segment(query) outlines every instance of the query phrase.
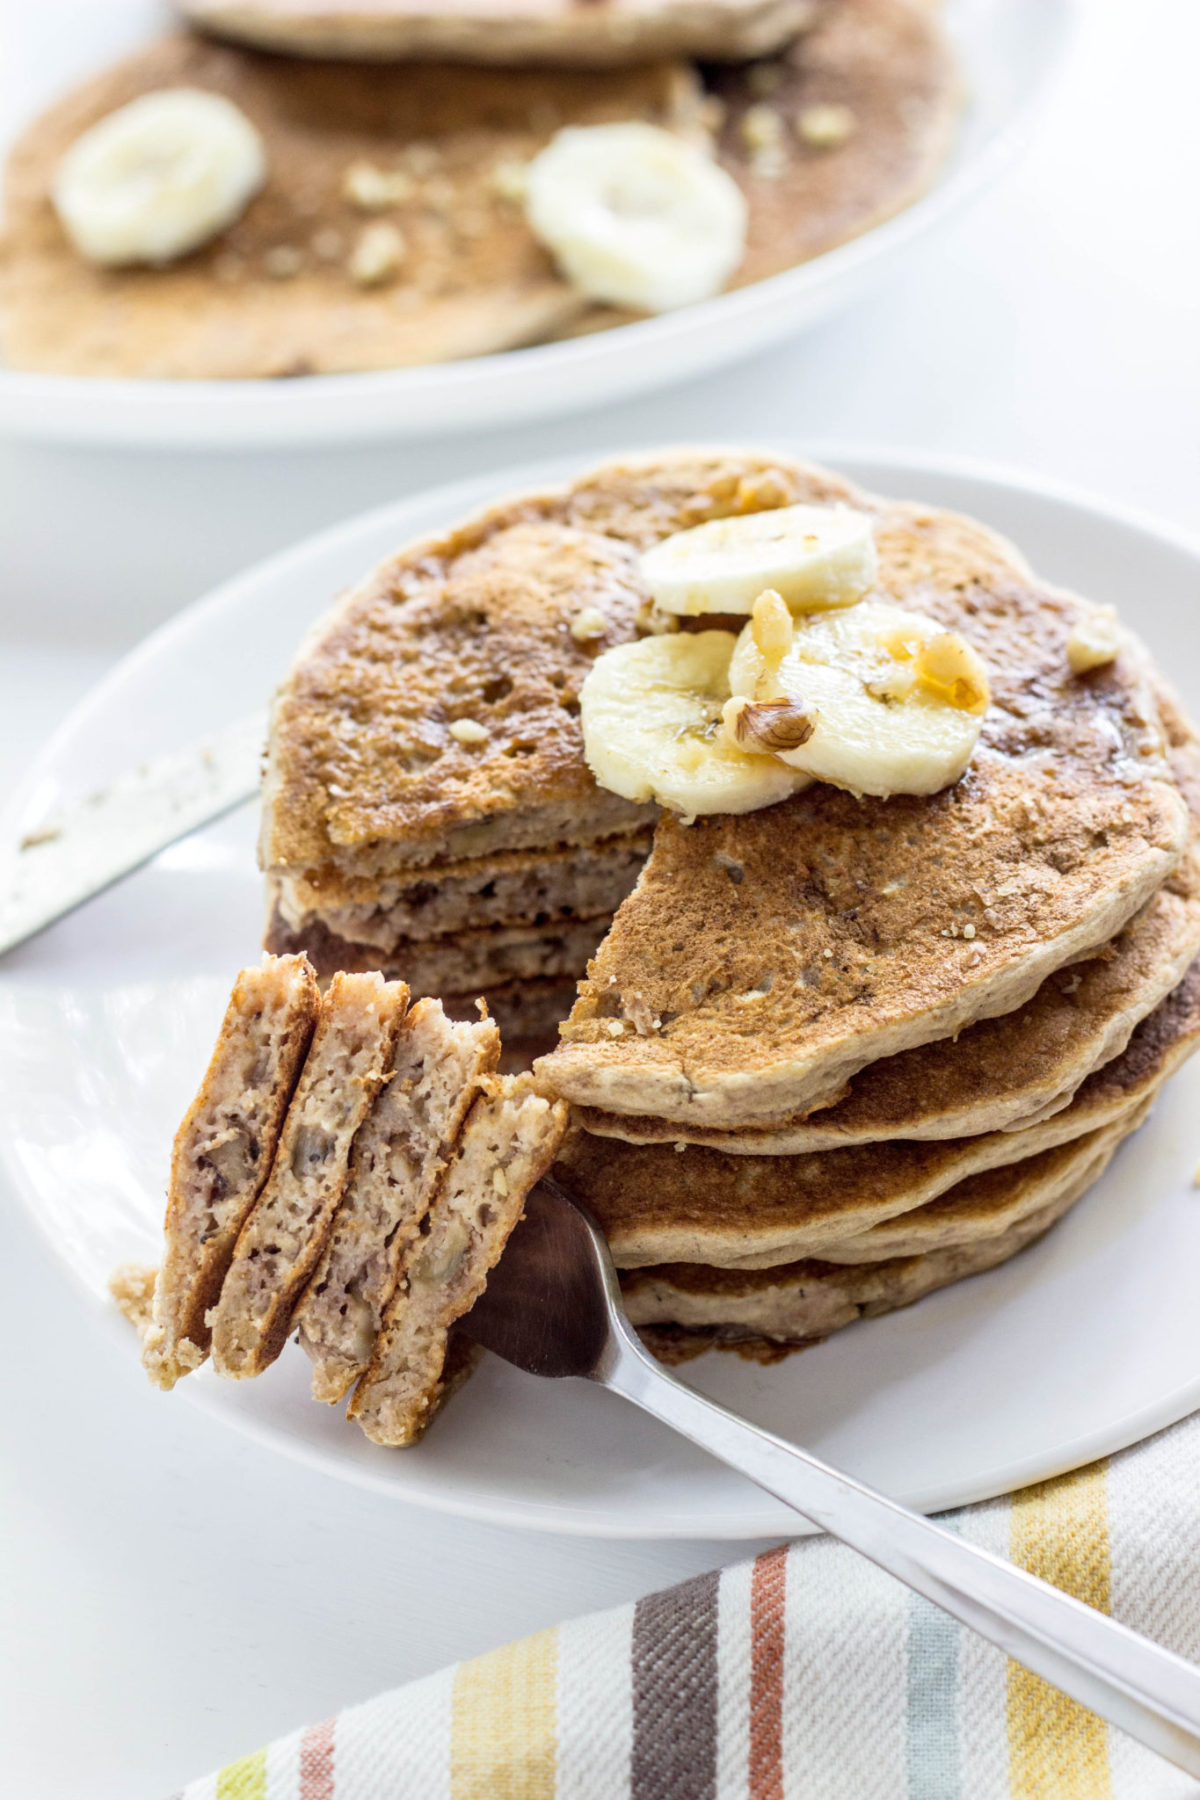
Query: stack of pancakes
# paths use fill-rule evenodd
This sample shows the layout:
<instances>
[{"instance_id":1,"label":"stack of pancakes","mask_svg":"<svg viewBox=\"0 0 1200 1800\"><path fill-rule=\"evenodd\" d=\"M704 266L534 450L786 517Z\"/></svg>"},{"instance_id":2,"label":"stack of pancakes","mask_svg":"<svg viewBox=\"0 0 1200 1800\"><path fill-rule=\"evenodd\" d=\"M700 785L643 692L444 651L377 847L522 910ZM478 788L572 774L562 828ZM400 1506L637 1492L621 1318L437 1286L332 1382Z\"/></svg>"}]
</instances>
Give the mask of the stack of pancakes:
<instances>
[{"instance_id":1,"label":"stack of pancakes","mask_svg":"<svg viewBox=\"0 0 1200 1800\"><path fill-rule=\"evenodd\" d=\"M382 966L420 991L486 991L519 1029L539 1028L598 943L557 1046L534 1065L542 1090L575 1106L558 1173L600 1218L625 1276L630 1314L666 1354L712 1340L802 1342L1004 1260L1049 1227L1094 1181L1200 1035L1200 872L1194 835L1200 797L1195 737L1142 647L1122 634L1116 658L1076 673L1070 649L1098 625L1094 606L1040 582L1013 547L961 517L861 494L835 476L767 455L687 452L609 465L565 489L516 499L391 559L310 635L275 707L263 847L272 890L271 948L307 949L322 970ZM592 657L647 627L637 552L690 524L799 502L852 504L873 516L881 596L961 632L987 662L993 701L967 775L936 796L863 799L819 783L768 810L685 822L635 807L595 787L583 761L576 695Z\"/></svg>"}]
</instances>

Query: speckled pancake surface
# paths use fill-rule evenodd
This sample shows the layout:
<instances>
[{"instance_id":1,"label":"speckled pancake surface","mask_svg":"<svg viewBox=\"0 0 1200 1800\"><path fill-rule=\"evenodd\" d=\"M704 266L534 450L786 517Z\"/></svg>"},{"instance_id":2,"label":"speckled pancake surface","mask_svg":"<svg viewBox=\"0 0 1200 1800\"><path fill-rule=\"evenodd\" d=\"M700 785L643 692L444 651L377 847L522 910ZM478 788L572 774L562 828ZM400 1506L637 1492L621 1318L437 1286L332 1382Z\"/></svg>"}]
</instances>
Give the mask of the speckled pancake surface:
<instances>
[{"instance_id":1,"label":"speckled pancake surface","mask_svg":"<svg viewBox=\"0 0 1200 1800\"><path fill-rule=\"evenodd\" d=\"M639 612L648 599L635 553L672 532L714 517L753 511L807 491L834 500L844 489L836 479L784 469L770 455L698 451L605 465L566 488L515 497L387 559L312 629L273 706L261 847L262 865L278 877L306 871L377 883L411 868L643 832L656 809L630 803L597 787L584 761L578 694L595 655L636 635ZM569 628L579 613L594 610L609 622L604 636L577 642ZM484 742L460 744L451 729L465 719L484 729Z\"/></svg>"},{"instance_id":2,"label":"speckled pancake surface","mask_svg":"<svg viewBox=\"0 0 1200 1800\"><path fill-rule=\"evenodd\" d=\"M1194 849L1140 915L1095 957L1055 972L1024 1006L1011 1013L971 1025L957 1037L921 1046L869 1065L854 1078L843 1100L775 1128L730 1130L579 1108L579 1118L590 1132L635 1143L697 1143L735 1155L796 1155L891 1140L940 1140L987 1132L1019 1130L1064 1108L1089 1075L1121 1054L1136 1026L1175 988L1200 950L1200 854Z\"/></svg>"},{"instance_id":3,"label":"speckled pancake surface","mask_svg":"<svg viewBox=\"0 0 1200 1800\"><path fill-rule=\"evenodd\" d=\"M563 280L525 222L512 177L561 127L636 119L708 139L713 113L723 117L715 152L747 194L748 248L730 286L745 285L820 254L904 208L930 185L947 153L960 105L958 77L934 16L914 0L835 0L787 51L753 76L726 69L706 101L692 64L662 59L620 68L486 68L445 62L359 63L288 58L179 33L137 53L58 101L20 137L8 164L0 283L0 357L13 366L64 373L177 378L275 377L425 364L480 355L624 322L629 316L598 307ZM247 113L264 138L270 170L266 188L216 241L165 269L97 270L71 249L48 199L55 168L71 141L98 119L142 93L181 84L224 93ZM394 278L369 288L356 285L348 270L360 232L379 221L398 227L405 249ZM407 196L381 211L358 211L342 191L347 170L361 160L405 178ZM851 125L842 141L813 143L801 134L813 107L836 107ZM744 116L751 105L773 121L777 143L766 160ZM602 10L579 5L581 19Z\"/></svg>"},{"instance_id":4,"label":"speckled pancake surface","mask_svg":"<svg viewBox=\"0 0 1200 1800\"><path fill-rule=\"evenodd\" d=\"M741 816L659 821L649 862L594 960L558 1049L538 1065L548 1086L577 1104L722 1128L769 1127L841 1098L851 1077L868 1064L1021 1007L1056 970L1101 948L1141 909L1182 860L1189 829L1187 806L1173 778L1142 650L1129 639L1113 663L1082 677L1071 671L1066 640L1093 612L1086 602L1041 582L1014 550L976 523L945 512L870 497L824 474L794 469L785 480L795 497L844 500L872 514L880 558L878 592L962 632L988 665L993 698L972 763L960 782L934 796L870 800L817 783L781 805Z\"/></svg>"}]
</instances>

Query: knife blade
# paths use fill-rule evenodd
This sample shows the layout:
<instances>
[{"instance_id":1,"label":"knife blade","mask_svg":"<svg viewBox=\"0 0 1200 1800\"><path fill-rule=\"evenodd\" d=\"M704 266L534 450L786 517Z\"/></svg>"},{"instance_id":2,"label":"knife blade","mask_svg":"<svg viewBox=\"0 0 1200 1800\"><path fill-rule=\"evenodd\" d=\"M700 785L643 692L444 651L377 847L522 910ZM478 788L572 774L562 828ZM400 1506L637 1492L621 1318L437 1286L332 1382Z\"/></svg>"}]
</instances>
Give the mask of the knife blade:
<instances>
[{"instance_id":1,"label":"knife blade","mask_svg":"<svg viewBox=\"0 0 1200 1800\"><path fill-rule=\"evenodd\" d=\"M267 732L264 713L235 722L220 734L146 763L80 802L49 817L0 859L0 951L3 955L137 869L177 841L252 799L259 792L261 755Z\"/></svg>"}]
</instances>

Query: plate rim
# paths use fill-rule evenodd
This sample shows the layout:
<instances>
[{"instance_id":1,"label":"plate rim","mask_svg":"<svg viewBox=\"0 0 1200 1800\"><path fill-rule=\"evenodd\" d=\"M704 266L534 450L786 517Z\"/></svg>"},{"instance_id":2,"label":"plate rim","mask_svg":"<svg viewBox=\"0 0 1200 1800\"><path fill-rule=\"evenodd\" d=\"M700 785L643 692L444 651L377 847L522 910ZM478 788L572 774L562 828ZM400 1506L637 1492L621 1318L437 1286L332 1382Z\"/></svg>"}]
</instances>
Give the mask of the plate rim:
<instances>
[{"instance_id":1,"label":"plate rim","mask_svg":"<svg viewBox=\"0 0 1200 1800\"><path fill-rule=\"evenodd\" d=\"M757 282L675 311L596 334L437 364L310 376L299 382L258 379L196 381L62 375L0 367L0 439L133 448L254 450L271 446L408 440L585 411L597 399L555 398L553 388L565 378L594 368L608 373L626 351L632 360L664 343L692 345L693 368L729 366L760 347L746 342L729 354L708 357L703 342L722 328L733 338L744 324L760 316L768 329L762 347L795 335L777 316L791 304L843 280L851 283L878 260L900 252L977 197L1017 159L1057 91L1080 33L1084 0L1053 0L1052 37L1040 74L988 141L900 212L816 257ZM482 396L482 411L473 416L451 404L444 421L423 416L414 428L404 424L404 404L443 402L474 391ZM660 376L651 373L608 390L609 399L630 399L680 376L674 363ZM358 399L385 415L355 421L338 416ZM552 389L537 400L519 395L538 381ZM237 415L250 404L258 416L252 431ZM502 389L498 407L491 389Z\"/></svg>"},{"instance_id":2,"label":"plate rim","mask_svg":"<svg viewBox=\"0 0 1200 1800\"><path fill-rule=\"evenodd\" d=\"M773 1498L752 1496L739 1512L675 1514L646 1523L636 1516L615 1518L598 1508L444 1487L416 1492L355 1461L336 1462L325 1449L220 1403L213 1382L202 1380L183 1385L187 1400L240 1435L328 1477L411 1504L512 1529L549 1531L557 1535L632 1541L699 1540L742 1542L779 1535L808 1536L816 1529ZM241 593L370 532L376 534L409 511L477 504L591 467L603 458L575 453L515 465L428 488L354 515L251 564L166 620L117 661L68 714L14 784L0 818L0 830L16 828L64 752L136 665L159 654L203 616L238 604ZM1086 517L1095 516L1156 540L1200 567L1200 537L1142 507L1111 500L1085 487L970 456L827 440L804 443L770 439L761 446L848 471L891 468L903 476L957 478L1044 501ZM998 1496L1137 1444L1200 1407L1200 1371L1192 1380L1174 1385L1149 1404L1013 1464L991 1465L968 1481L910 1489L903 1499L918 1512L945 1511ZM127 1344L128 1328L61 1251L28 1191L8 1137L0 1132L0 1166L24 1214L103 1326Z\"/></svg>"}]
</instances>

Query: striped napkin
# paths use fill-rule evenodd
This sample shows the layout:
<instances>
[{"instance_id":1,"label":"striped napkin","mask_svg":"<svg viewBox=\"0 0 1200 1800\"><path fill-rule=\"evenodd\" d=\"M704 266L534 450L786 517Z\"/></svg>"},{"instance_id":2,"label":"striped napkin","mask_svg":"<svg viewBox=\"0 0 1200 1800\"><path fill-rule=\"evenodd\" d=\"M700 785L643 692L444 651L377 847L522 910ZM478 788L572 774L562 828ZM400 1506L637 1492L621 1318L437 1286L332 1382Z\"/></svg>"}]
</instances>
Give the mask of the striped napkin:
<instances>
[{"instance_id":1,"label":"striped napkin","mask_svg":"<svg viewBox=\"0 0 1200 1800\"><path fill-rule=\"evenodd\" d=\"M799 1541L620 1608L571 1622L420 1680L288 1736L187 1787L175 1800L1176 1800L1200 1794L1197 1784L1063 1696L841 1545L819 1539ZM1200 1653L1200 1413L1117 1457L1010 1496L945 1515L950 1527L1196 1661Z\"/></svg>"}]
</instances>

